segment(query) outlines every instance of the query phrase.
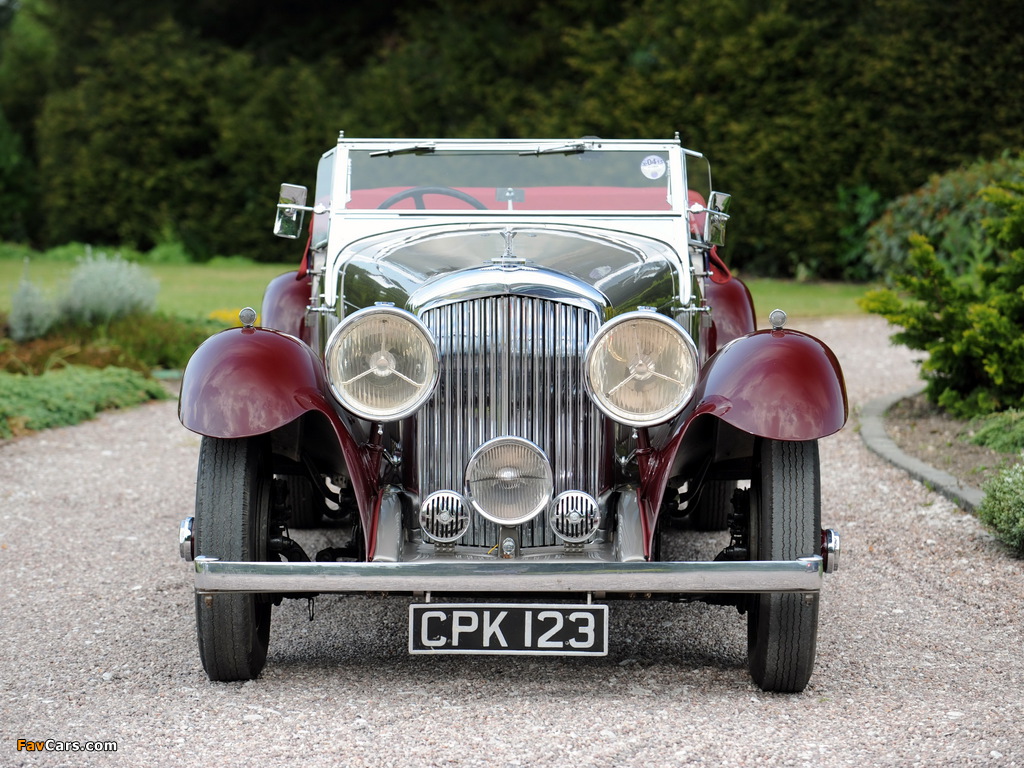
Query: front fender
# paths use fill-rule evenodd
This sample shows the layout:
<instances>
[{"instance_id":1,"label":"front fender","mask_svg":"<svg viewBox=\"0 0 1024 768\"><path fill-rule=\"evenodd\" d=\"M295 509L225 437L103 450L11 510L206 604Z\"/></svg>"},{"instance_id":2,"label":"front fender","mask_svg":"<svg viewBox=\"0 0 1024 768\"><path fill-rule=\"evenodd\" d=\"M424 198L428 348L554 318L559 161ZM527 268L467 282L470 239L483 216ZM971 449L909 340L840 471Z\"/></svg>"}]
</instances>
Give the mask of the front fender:
<instances>
[{"instance_id":1,"label":"front fender","mask_svg":"<svg viewBox=\"0 0 1024 768\"><path fill-rule=\"evenodd\" d=\"M848 408L844 378L835 354L821 341L802 332L765 330L737 338L724 347L708 362L688 410L671 439L660 447L637 451L642 458L639 500L645 538L645 555L649 557L652 552L656 527L667 482L677 469L689 431L697 419L711 415L754 437L793 441L816 440L837 432L846 423Z\"/></svg>"},{"instance_id":2,"label":"front fender","mask_svg":"<svg viewBox=\"0 0 1024 768\"><path fill-rule=\"evenodd\" d=\"M259 328L243 328L224 331L210 338L195 351L184 372L179 403L179 419L186 428L202 435L219 438L240 438L269 433L294 421L306 413L316 412L324 416L330 425L346 466L361 518L369 556L373 556L373 525L376 473L373 463L326 398L326 378L321 362L310 347L298 339L280 332Z\"/></svg>"},{"instance_id":3,"label":"front fender","mask_svg":"<svg viewBox=\"0 0 1024 768\"><path fill-rule=\"evenodd\" d=\"M739 430L764 438L798 441L818 439L837 432L847 422L848 406L843 374L834 353L821 341L801 332L786 330L765 330L735 339L724 347L709 361L695 396L695 414L711 413Z\"/></svg>"},{"instance_id":4,"label":"front fender","mask_svg":"<svg viewBox=\"0 0 1024 768\"><path fill-rule=\"evenodd\" d=\"M261 309L261 323L264 327L279 330L299 338L309 343L309 336L306 320L306 312L310 299L312 280L310 274L301 275L293 271L281 275L271 280L265 291Z\"/></svg>"},{"instance_id":5,"label":"front fender","mask_svg":"<svg viewBox=\"0 0 1024 768\"><path fill-rule=\"evenodd\" d=\"M189 361L184 372L179 400L179 419L186 428L204 435L221 438L238 438L268 433L291 422L310 410L320 411L334 422L338 418L324 398L326 387L322 365L312 350L298 339L276 331L258 328L228 329L211 337L198 348Z\"/></svg>"}]
</instances>

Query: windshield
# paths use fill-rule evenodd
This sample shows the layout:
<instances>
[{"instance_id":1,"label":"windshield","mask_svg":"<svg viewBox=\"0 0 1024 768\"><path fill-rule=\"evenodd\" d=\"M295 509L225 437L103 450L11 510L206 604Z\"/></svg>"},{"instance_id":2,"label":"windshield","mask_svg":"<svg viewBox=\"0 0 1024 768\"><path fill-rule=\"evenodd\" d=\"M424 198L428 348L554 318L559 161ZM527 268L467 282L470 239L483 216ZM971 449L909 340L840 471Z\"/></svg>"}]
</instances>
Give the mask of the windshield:
<instances>
[{"instance_id":1,"label":"windshield","mask_svg":"<svg viewBox=\"0 0 1024 768\"><path fill-rule=\"evenodd\" d=\"M651 150L603 150L586 143L571 143L540 149L448 150L427 145L400 147L382 151L350 149L351 196L347 209L504 210L527 211L671 211L669 199L670 152Z\"/></svg>"}]
</instances>

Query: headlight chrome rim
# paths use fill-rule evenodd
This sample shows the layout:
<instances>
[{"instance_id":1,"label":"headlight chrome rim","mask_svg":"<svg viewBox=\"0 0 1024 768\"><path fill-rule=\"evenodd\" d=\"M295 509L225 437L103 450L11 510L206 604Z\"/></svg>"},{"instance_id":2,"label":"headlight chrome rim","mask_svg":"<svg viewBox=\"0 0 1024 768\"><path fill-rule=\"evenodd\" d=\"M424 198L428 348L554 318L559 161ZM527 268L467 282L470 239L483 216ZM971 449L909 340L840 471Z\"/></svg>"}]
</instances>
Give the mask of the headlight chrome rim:
<instances>
[{"instance_id":1,"label":"headlight chrome rim","mask_svg":"<svg viewBox=\"0 0 1024 768\"><path fill-rule=\"evenodd\" d=\"M584 360L585 375L584 379L587 392L599 410L614 421L636 428L649 427L668 422L682 412L694 394L699 374L699 356L694 342L681 326L672 319L652 311L640 310L623 314L605 323L597 332L587 347ZM671 331L673 339L678 340L683 357L678 360L683 369L681 379L666 375L653 364L658 361L647 359L642 349L638 349L635 364L628 366L629 374L610 390L603 392L595 383L595 367L600 361L597 355L609 355L612 335L629 323L654 324L650 327ZM659 407L645 412L618 407L609 399L610 394L633 379L646 380L653 377L670 380L678 386L680 394ZM625 365L625 357L610 354L621 363Z\"/></svg>"},{"instance_id":2,"label":"headlight chrome rim","mask_svg":"<svg viewBox=\"0 0 1024 768\"><path fill-rule=\"evenodd\" d=\"M513 527L530 521L546 510L553 495L553 473L549 459L543 450L529 439L513 436L505 436L490 440L482 445L472 454L465 473L465 496L473 510L487 520L500 526ZM518 448L521 454L520 458L534 460L533 467L541 474L516 476L510 472L509 483L518 482L524 485L532 483L534 502L527 507L527 511L511 517L501 517L493 506L481 503L480 497L484 495L481 491L480 484L485 482L500 483L503 479L490 475L477 476L482 463L489 458L488 454L510 447Z\"/></svg>"},{"instance_id":3,"label":"headlight chrome rim","mask_svg":"<svg viewBox=\"0 0 1024 768\"><path fill-rule=\"evenodd\" d=\"M357 416L368 421L385 422L401 420L418 411L433 394L439 377L439 355L436 341L427 327L413 313L391 306L376 306L363 309L348 316L333 330L327 342L324 359L328 383L334 396L342 406ZM383 339L377 356L363 355L365 368L345 380L343 371L347 366L341 358L346 344L366 325L383 319L394 322L398 332L407 332L410 344L420 344L423 357L420 363L424 368L422 381L417 381L400 368L399 360ZM393 407L374 407L349 391L348 387L365 377L380 379L394 377L411 385L413 391ZM368 333L383 336L383 331L371 329Z\"/></svg>"}]
</instances>

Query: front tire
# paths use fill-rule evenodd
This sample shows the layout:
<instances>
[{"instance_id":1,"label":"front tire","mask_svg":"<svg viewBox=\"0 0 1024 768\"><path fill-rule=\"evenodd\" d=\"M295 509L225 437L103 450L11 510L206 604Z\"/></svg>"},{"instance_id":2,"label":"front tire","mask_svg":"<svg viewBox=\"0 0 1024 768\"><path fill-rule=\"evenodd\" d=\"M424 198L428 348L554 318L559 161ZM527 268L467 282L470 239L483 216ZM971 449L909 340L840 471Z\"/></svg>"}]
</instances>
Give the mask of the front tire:
<instances>
[{"instance_id":1,"label":"front tire","mask_svg":"<svg viewBox=\"0 0 1024 768\"><path fill-rule=\"evenodd\" d=\"M818 552L820 545L820 473L817 441L790 442L760 439L755 448L755 468L750 497L750 539L753 560L791 560ZM748 615L748 658L750 674L759 687L770 692L801 692L808 683L815 661L819 606L819 596L788 593L753 594Z\"/></svg>"},{"instance_id":2,"label":"front tire","mask_svg":"<svg viewBox=\"0 0 1024 768\"><path fill-rule=\"evenodd\" d=\"M737 486L736 481L718 480L711 480L706 484L697 501L696 508L693 513L691 524L695 530L708 532L728 530L729 526L729 515L732 510L732 498Z\"/></svg>"},{"instance_id":3,"label":"front tire","mask_svg":"<svg viewBox=\"0 0 1024 768\"><path fill-rule=\"evenodd\" d=\"M272 475L266 443L259 438L225 439L203 437L198 468L194 539L196 554L214 557L227 561L267 561L267 542L270 516ZM211 681L249 680L258 676L266 661L271 617L271 603L261 595L239 594L197 595L195 599L199 653L206 672Z\"/></svg>"}]
</instances>

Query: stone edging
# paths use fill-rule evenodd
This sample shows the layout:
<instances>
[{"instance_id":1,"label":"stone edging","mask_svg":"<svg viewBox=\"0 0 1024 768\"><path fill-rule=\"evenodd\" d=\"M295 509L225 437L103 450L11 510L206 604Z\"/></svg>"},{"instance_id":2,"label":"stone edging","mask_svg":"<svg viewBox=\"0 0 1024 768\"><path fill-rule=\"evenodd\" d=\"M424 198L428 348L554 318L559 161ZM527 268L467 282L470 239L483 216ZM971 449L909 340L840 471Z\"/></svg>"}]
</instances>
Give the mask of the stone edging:
<instances>
[{"instance_id":1,"label":"stone edging","mask_svg":"<svg viewBox=\"0 0 1024 768\"><path fill-rule=\"evenodd\" d=\"M933 467L903 452L888 435L884 426L884 415L890 407L901 400L918 394L923 390L919 387L914 389L872 400L863 407L860 417L860 435L868 449L890 463L905 471L913 477L968 511L974 512L980 504L984 495L981 490L961 483L951 474Z\"/></svg>"}]
</instances>

